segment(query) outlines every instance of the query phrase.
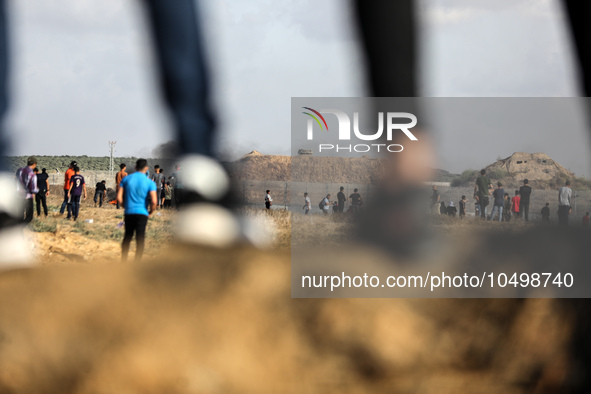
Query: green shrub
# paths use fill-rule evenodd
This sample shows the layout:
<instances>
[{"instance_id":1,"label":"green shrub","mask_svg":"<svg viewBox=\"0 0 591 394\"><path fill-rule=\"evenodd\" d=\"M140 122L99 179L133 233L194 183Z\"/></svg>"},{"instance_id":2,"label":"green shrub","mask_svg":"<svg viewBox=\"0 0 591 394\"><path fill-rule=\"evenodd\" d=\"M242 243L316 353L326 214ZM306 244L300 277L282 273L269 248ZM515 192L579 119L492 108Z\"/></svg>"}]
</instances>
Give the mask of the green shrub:
<instances>
[{"instance_id":1,"label":"green shrub","mask_svg":"<svg viewBox=\"0 0 591 394\"><path fill-rule=\"evenodd\" d=\"M478 172L474 170L469 169L464 171L460 175L454 178L451 182L451 186L456 187L464 185L467 183L474 182L477 176Z\"/></svg>"},{"instance_id":2,"label":"green shrub","mask_svg":"<svg viewBox=\"0 0 591 394\"><path fill-rule=\"evenodd\" d=\"M509 175L508 171L505 170L501 168L497 168L490 170L487 174L488 178L491 179L498 180L503 179Z\"/></svg>"}]
</instances>

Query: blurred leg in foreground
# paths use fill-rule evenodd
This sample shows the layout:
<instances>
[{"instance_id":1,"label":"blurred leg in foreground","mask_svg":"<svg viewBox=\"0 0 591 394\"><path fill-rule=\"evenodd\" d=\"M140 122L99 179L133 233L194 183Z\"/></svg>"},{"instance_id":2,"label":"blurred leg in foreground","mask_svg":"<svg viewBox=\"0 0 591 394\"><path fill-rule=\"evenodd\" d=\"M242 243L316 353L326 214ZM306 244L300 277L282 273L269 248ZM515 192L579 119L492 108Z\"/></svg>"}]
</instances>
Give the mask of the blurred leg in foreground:
<instances>
[{"instance_id":1,"label":"blurred leg in foreground","mask_svg":"<svg viewBox=\"0 0 591 394\"><path fill-rule=\"evenodd\" d=\"M387 169L370 206L361 218L360 233L362 238L385 248L397 254L406 254L419 250L427 232L422 196L423 182L432 180L429 167L435 167L432 163L434 155L427 134L424 130L425 122L414 99L417 95L417 55L415 5L412 0L390 1L371 1L353 0L353 13L356 17L363 50L366 58L367 83L371 90L370 97L408 98L396 100L396 110L406 111L417 115L419 122L416 130L418 141L394 140L388 143L398 143L403 142L404 152L387 155ZM394 110L388 103L389 107L375 108L376 112L386 112Z\"/></svg>"},{"instance_id":2,"label":"blurred leg in foreground","mask_svg":"<svg viewBox=\"0 0 591 394\"><path fill-rule=\"evenodd\" d=\"M6 135L4 121L8 106L8 74L9 68L7 15L6 14L6 0L0 0L0 191L0 246L0 269L31 265L31 252L25 239L21 223L23 216L23 201L17 196L15 178L14 174L9 172L4 159L8 151L9 146Z\"/></svg>"},{"instance_id":3,"label":"blurred leg in foreground","mask_svg":"<svg viewBox=\"0 0 591 394\"><path fill-rule=\"evenodd\" d=\"M245 236L250 241L257 243L242 231L240 223L229 210L230 180L225 170L214 157L214 143L215 121L210 101L210 87L203 41L199 27L199 13L195 0L144 0L147 7L147 15L152 31L154 46L160 73L160 83L164 98L172 117L181 157L179 168L175 173L175 195L182 197L177 205L182 207L182 211L178 218L176 229L178 239L184 242L208 244L214 246L226 246Z\"/></svg>"}]
</instances>

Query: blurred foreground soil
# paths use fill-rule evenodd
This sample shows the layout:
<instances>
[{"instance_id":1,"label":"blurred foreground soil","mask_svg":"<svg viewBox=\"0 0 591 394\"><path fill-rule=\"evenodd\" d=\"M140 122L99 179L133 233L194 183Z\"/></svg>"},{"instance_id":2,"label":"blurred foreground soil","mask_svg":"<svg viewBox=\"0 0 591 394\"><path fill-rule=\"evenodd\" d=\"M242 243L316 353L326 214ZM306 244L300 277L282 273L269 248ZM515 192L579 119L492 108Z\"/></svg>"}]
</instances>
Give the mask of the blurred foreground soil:
<instances>
[{"instance_id":1,"label":"blurred foreground soil","mask_svg":"<svg viewBox=\"0 0 591 394\"><path fill-rule=\"evenodd\" d=\"M272 214L279 231L276 251L262 251L247 247L219 250L171 244L166 237L170 213L165 212L153 221L147 258L141 264L119 262L120 233L114 230L121 219L114 208L94 209L87 202L82 209L81 220L93 218L93 223L74 225L57 216L43 220L34 236L41 265L37 268L0 272L0 393L334 393L527 393L584 392L587 372L583 360L588 346L589 310L588 303L550 299L292 299L290 295L290 214L278 212ZM495 239L484 252L491 260L505 248L524 247L524 256L539 258L532 250L538 238L524 240L513 236L504 243ZM297 236L313 240L316 231L342 231L343 222L323 223L326 218L314 217L304 224L311 230ZM446 222L438 225L460 239L485 224ZM568 246L569 234L562 244Z\"/></svg>"},{"instance_id":2,"label":"blurred foreground soil","mask_svg":"<svg viewBox=\"0 0 591 394\"><path fill-rule=\"evenodd\" d=\"M564 383L571 359L569 339L573 330L569 313L556 300L378 299L290 299L289 252L262 252L245 247L224 251L177 246L169 251L167 262L149 261L139 264L108 263L84 266L62 266L10 271L0 275L0 393L364 393L368 392L409 393L495 393L558 392Z\"/></svg>"}]
</instances>

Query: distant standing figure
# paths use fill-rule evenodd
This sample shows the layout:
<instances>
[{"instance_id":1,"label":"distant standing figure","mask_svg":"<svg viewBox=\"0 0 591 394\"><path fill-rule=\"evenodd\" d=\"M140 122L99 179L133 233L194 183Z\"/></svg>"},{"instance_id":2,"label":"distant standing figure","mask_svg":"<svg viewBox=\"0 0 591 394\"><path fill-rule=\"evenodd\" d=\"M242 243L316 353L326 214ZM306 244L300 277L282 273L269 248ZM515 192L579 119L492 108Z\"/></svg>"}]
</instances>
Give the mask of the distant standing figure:
<instances>
[{"instance_id":1,"label":"distant standing figure","mask_svg":"<svg viewBox=\"0 0 591 394\"><path fill-rule=\"evenodd\" d=\"M444 201L441 201L440 203L440 207L439 212L440 210L440 215L446 215L447 213L447 208Z\"/></svg>"},{"instance_id":2,"label":"distant standing figure","mask_svg":"<svg viewBox=\"0 0 591 394\"><path fill-rule=\"evenodd\" d=\"M511 217L511 199L508 193L504 193L504 199L503 216L503 220L506 222L510 221Z\"/></svg>"},{"instance_id":3,"label":"distant standing figure","mask_svg":"<svg viewBox=\"0 0 591 394\"><path fill-rule=\"evenodd\" d=\"M311 201L309 197L307 192L305 192L304 195L304 205L303 207L305 215L307 215L311 209Z\"/></svg>"},{"instance_id":4,"label":"distant standing figure","mask_svg":"<svg viewBox=\"0 0 591 394\"><path fill-rule=\"evenodd\" d=\"M37 158L34 156L30 156L27 161L27 166L18 169L16 173L17 183L17 190L21 194L25 201L24 220L21 215L21 219L27 224L33 220L34 212L33 200L38 191L37 184L37 178L35 175L34 170L37 165Z\"/></svg>"},{"instance_id":5,"label":"distant standing figure","mask_svg":"<svg viewBox=\"0 0 591 394\"><path fill-rule=\"evenodd\" d=\"M174 192L173 195L174 205L176 209L180 209L183 203L184 199L183 195L184 191L183 176L183 172L182 168L180 164L175 164L175 170L170 178L173 180L173 188Z\"/></svg>"},{"instance_id":6,"label":"distant standing figure","mask_svg":"<svg viewBox=\"0 0 591 394\"><path fill-rule=\"evenodd\" d=\"M80 208L80 204L82 193L84 191L84 201L87 197L87 191L85 182L84 178L80 173L80 169L77 165L74 168L75 175L71 177L70 184L70 189L68 195L70 202L68 206L68 213L67 218L68 220L73 217L73 220L76 221L78 217Z\"/></svg>"},{"instance_id":7,"label":"distant standing figure","mask_svg":"<svg viewBox=\"0 0 591 394\"><path fill-rule=\"evenodd\" d=\"M437 187L438 186L434 185L432 187L432 195L430 200L431 210L433 214L440 214L440 209L439 204L440 200L440 196L438 192Z\"/></svg>"},{"instance_id":8,"label":"distant standing figure","mask_svg":"<svg viewBox=\"0 0 591 394\"><path fill-rule=\"evenodd\" d=\"M515 190L515 195L512 199L512 206L511 210L513 214L516 219L520 217L520 207L521 199L519 195L519 190Z\"/></svg>"},{"instance_id":9,"label":"distant standing figure","mask_svg":"<svg viewBox=\"0 0 591 394\"><path fill-rule=\"evenodd\" d=\"M457 209L454 204L451 200L447 208L447 215L455 217L457 213Z\"/></svg>"},{"instance_id":10,"label":"distant standing figure","mask_svg":"<svg viewBox=\"0 0 591 394\"><path fill-rule=\"evenodd\" d=\"M157 187L157 193L159 198L157 200L157 207L161 209L162 200L160 197L161 193L162 185L164 179L164 175L162 173L159 165L154 166L154 173L151 178L155 183Z\"/></svg>"},{"instance_id":11,"label":"distant standing figure","mask_svg":"<svg viewBox=\"0 0 591 394\"><path fill-rule=\"evenodd\" d=\"M529 207L530 201L530 197L532 190L528 183L528 178L523 180L524 185L520 187L519 191L520 199L520 212L525 221L528 221Z\"/></svg>"},{"instance_id":12,"label":"distant standing figure","mask_svg":"<svg viewBox=\"0 0 591 394\"><path fill-rule=\"evenodd\" d=\"M171 182L166 182L164 188L164 202L163 204L164 208L171 208L172 206L172 187L170 183Z\"/></svg>"},{"instance_id":13,"label":"distant standing figure","mask_svg":"<svg viewBox=\"0 0 591 394\"><path fill-rule=\"evenodd\" d=\"M466 204L467 200L465 195L462 195L461 199L459 203L459 215L460 219L463 219L466 215Z\"/></svg>"},{"instance_id":14,"label":"distant standing figure","mask_svg":"<svg viewBox=\"0 0 591 394\"><path fill-rule=\"evenodd\" d=\"M68 170L65 172L64 179L64 200L60 208L60 214L64 214L68 205L70 204L70 201L68 196L70 188L70 181L71 177L75 175L73 168L78 165L76 161L72 161L69 166Z\"/></svg>"},{"instance_id":15,"label":"distant standing figure","mask_svg":"<svg viewBox=\"0 0 591 394\"><path fill-rule=\"evenodd\" d=\"M331 206L334 204L330 201L331 197L331 194L327 194L327 195L322 201L322 209L324 214L328 216L330 207Z\"/></svg>"},{"instance_id":16,"label":"distant standing figure","mask_svg":"<svg viewBox=\"0 0 591 394\"><path fill-rule=\"evenodd\" d=\"M344 191L344 187L342 186L341 185L340 190L337 195L337 200L338 202L336 211L342 213L344 210L345 203L347 199L343 191Z\"/></svg>"},{"instance_id":17,"label":"distant standing figure","mask_svg":"<svg viewBox=\"0 0 591 394\"><path fill-rule=\"evenodd\" d=\"M49 184L48 180L49 176L47 172L46 168L43 168L41 173L36 174L37 180L38 192L35 196L37 216L41 216L41 207L43 207L44 216L47 217L48 215L47 200L46 198L49 193ZM35 171L38 172L38 168L36 166Z\"/></svg>"},{"instance_id":18,"label":"distant standing figure","mask_svg":"<svg viewBox=\"0 0 591 394\"><path fill-rule=\"evenodd\" d=\"M559 189L559 196L558 200L559 200L558 214L559 224L564 225L568 225L568 218L571 211L571 204L572 190L570 187L570 182L571 181L567 180L564 186Z\"/></svg>"},{"instance_id":19,"label":"distant standing figure","mask_svg":"<svg viewBox=\"0 0 591 394\"><path fill-rule=\"evenodd\" d=\"M354 211L359 211L362 205L362 198L360 194L359 195L358 190L359 189L355 188L353 193L349 196L349 200L351 203L351 209Z\"/></svg>"},{"instance_id":20,"label":"distant standing figure","mask_svg":"<svg viewBox=\"0 0 591 394\"><path fill-rule=\"evenodd\" d=\"M107 181L103 180L102 181L97 183L96 186L94 197L94 206L96 207L97 201L99 204L99 208L102 207L103 201L106 197L106 193L107 191L106 186L106 182Z\"/></svg>"},{"instance_id":21,"label":"distant standing figure","mask_svg":"<svg viewBox=\"0 0 591 394\"><path fill-rule=\"evenodd\" d=\"M585 227L589 227L590 221L590 216L589 212L586 212L585 216L583 216L582 221L582 226Z\"/></svg>"},{"instance_id":22,"label":"distant standing figure","mask_svg":"<svg viewBox=\"0 0 591 394\"><path fill-rule=\"evenodd\" d=\"M499 221L502 221L503 214L504 200L504 190L501 182L497 182L497 188L493 192L493 196L494 200L493 207L490 220L494 220L497 211L499 214Z\"/></svg>"},{"instance_id":23,"label":"distant standing figure","mask_svg":"<svg viewBox=\"0 0 591 394\"><path fill-rule=\"evenodd\" d=\"M486 219L486 207L488 206L489 202L490 189L492 188L491 183L489 179L486 175L486 170L482 169L480 172L481 175L477 178L476 182L477 192L478 202L479 200L480 216L482 220Z\"/></svg>"},{"instance_id":24,"label":"distant standing figure","mask_svg":"<svg viewBox=\"0 0 591 394\"><path fill-rule=\"evenodd\" d=\"M269 210L272 205L273 200L270 193L270 190L266 190L265 203L265 208Z\"/></svg>"},{"instance_id":25,"label":"distant standing figure","mask_svg":"<svg viewBox=\"0 0 591 394\"><path fill-rule=\"evenodd\" d=\"M126 171L126 164L121 162L120 166L120 170L116 175L116 189L117 193L118 193L120 186L120 185L122 181L128 174ZM120 203L118 199L117 200L116 208L120 210Z\"/></svg>"},{"instance_id":26,"label":"distant standing figure","mask_svg":"<svg viewBox=\"0 0 591 394\"><path fill-rule=\"evenodd\" d=\"M164 174L164 169L160 167L159 172L162 176L162 180L160 185L156 184L159 191L159 197L160 203L164 208L164 203L166 198L165 193L166 177Z\"/></svg>"},{"instance_id":27,"label":"distant standing figure","mask_svg":"<svg viewBox=\"0 0 591 394\"><path fill-rule=\"evenodd\" d=\"M124 208L125 235L122 244L122 261L126 261L128 256L129 249L132 239L135 233L137 246L136 251L135 260L140 261L142 257L145 243L145 232L148 220L156 208L157 204L157 188L155 183L146 176L148 169L147 159L139 159L136 163L136 172L123 178L117 194L117 200Z\"/></svg>"},{"instance_id":28,"label":"distant standing figure","mask_svg":"<svg viewBox=\"0 0 591 394\"><path fill-rule=\"evenodd\" d=\"M545 222L549 222L550 220L550 212L549 203L547 202L543 208L541 210L542 221Z\"/></svg>"}]
</instances>

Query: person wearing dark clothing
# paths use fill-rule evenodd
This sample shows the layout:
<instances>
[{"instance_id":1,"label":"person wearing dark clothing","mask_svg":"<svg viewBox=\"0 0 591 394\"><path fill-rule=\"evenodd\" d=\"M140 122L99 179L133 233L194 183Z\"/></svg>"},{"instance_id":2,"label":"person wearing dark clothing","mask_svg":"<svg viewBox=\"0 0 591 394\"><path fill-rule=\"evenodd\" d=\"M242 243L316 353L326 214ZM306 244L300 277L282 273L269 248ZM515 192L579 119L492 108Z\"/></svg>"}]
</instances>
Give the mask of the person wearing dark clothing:
<instances>
[{"instance_id":1,"label":"person wearing dark clothing","mask_svg":"<svg viewBox=\"0 0 591 394\"><path fill-rule=\"evenodd\" d=\"M44 216L47 217L48 215L47 201L46 198L49 193L49 184L48 179L49 177L46 168L43 168L41 173L38 173L38 169L36 167L34 171L35 171L37 178L38 193L35 196L37 216L41 216L41 207L43 207Z\"/></svg>"},{"instance_id":2,"label":"person wearing dark clothing","mask_svg":"<svg viewBox=\"0 0 591 394\"><path fill-rule=\"evenodd\" d=\"M94 206L96 207L97 202L99 203L99 207L102 207L103 201L106 196L107 189L106 188L106 182L107 181L103 180L102 181L96 184L96 186L94 198Z\"/></svg>"},{"instance_id":3,"label":"person wearing dark clothing","mask_svg":"<svg viewBox=\"0 0 591 394\"><path fill-rule=\"evenodd\" d=\"M457 213L457 209L454 204L453 201L450 201L449 205L447 208L447 215L455 217Z\"/></svg>"},{"instance_id":4,"label":"person wearing dark clothing","mask_svg":"<svg viewBox=\"0 0 591 394\"><path fill-rule=\"evenodd\" d=\"M362 203L362 198L358 192L358 188L355 188L353 193L349 196L349 200L351 203L351 209L354 211L360 210Z\"/></svg>"},{"instance_id":5,"label":"person wearing dark clothing","mask_svg":"<svg viewBox=\"0 0 591 394\"><path fill-rule=\"evenodd\" d=\"M440 214L442 215L446 215L447 213L447 208L444 202L442 200L440 203Z\"/></svg>"},{"instance_id":6,"label":"person wearing dark clothing","mask_svg":"<svg viewBox=\"0 0 591 394\"><path fill-rule=\"evenodd\" d=\"M497 210L499 214L499 221L502 221L503 216L504 198L505 193L501 182L497 182L497 188L493 192L494 202L490 220L494 220Z\"/></svg>"},{"instance_id":7,"label":"person wearing dark clothing","mask_svg":"<svg viewBox=\"0 0 591 394\"><path fill-rule=\"evenodd\" d=\"M165 179L165 177L160 168L158 164L154 168L154 173L151 178L155 183L157 187L157 208L162 208L162 201L163 199L161 198L163 183Z\"/></svg>"},{"instance_id":8,"label":"person wearing dark clothing","mask_svg":"<svg viewBox=\"0 0 591 394\"><path fill-rule=\"evenodd\" d=\"M503 221L507 221L506 222L510 221L511 217L511 199L508 193L504 193L504 202L503 217Z\"/></svg>"},{"instance_id":9,"label":"person wearing dark clothing","mask_svg":"<svg viewBox=\"0 0 591 394\"><path fill-rule=\"evenodd\" d=\"M344 191L344 187L341 186L340 189L339 193L337 195L337 199L336 212L343 212L346 200L346 197L343 191Z\"/></svg>"},{"instance_id":10,"label":"person wearing dark clothing","mask_svg":"<svg viewBox=\"0 0 591 394\"><path fill-rule=\"evenodd\" d=\"M524 185L520 187L519 191L520 199L520 205L519 210L522 216L528 222L529 205L530 201L530 197L532 190L530 186L528 186L528 178L523 180Z\"/></svg>"},{"instance_id":11,"label":"person wearing dark clothing","mask_svg":"<svg viewBox=\"0 0 591 394\"><path fill-rule=\"evenodd\" d=\"M459 215L462 220L466 215L466 204L467 200L465 195L462 195L462 198L459 203Z\"/></svg>"},{"instance_id":12,"label":"person wearing dark clothing","mask_svg":"<svg viewBox=\"0 0 591 394\"><path fill-rule=\"evenodd\" d=\"M80 208L80 204L82 193L84 191L84 201L87 197L87 191L85 181L82 175L80 175L80 169L77 165L73 168L75 175L71 177L70 183L70 187L68 195L70 202L68 206L68 214L67 219L73 218L74 221L76 221L78 217Z\"/></svg>"},{"instance_id":13,"label":"person wearing dark clothing","mask_svg":"<svg viewBox=\"0 0 591 394\"><path fill-rule=\"evenodd\" d=\"M480 212L480 216L482 220L486 219L486 208L489 203L489 198L491 186L491 183L488 177L486 177L486 170L482 169L480 172L481 175L477 178L476 182L476 186L478 190L476 195L479 202Z\"/></svg>"},{"instance_id":14,"label":"person wearing dark clothing","mask_svg":"<svg viewBox=\"0 0 591 394\"><path fill-rule=\"evenodd\" d=\"M547 203L546 202L545 207L543 207L541 211L542 221L545 222L549 222L550 220L550 212L549 203Z\"/></svg>"}]
</instances>

